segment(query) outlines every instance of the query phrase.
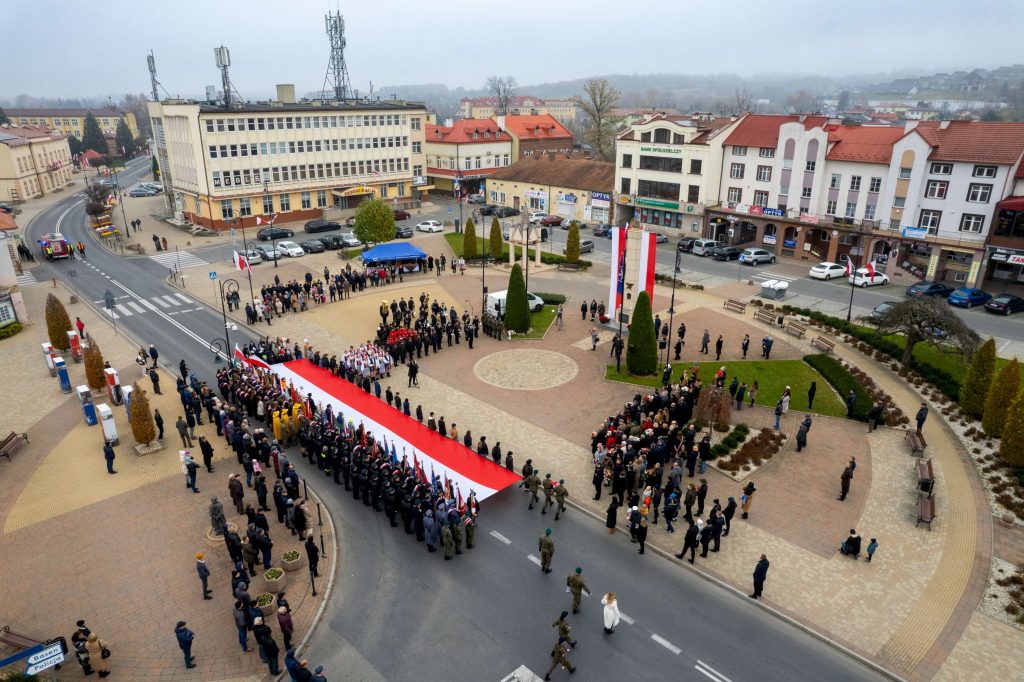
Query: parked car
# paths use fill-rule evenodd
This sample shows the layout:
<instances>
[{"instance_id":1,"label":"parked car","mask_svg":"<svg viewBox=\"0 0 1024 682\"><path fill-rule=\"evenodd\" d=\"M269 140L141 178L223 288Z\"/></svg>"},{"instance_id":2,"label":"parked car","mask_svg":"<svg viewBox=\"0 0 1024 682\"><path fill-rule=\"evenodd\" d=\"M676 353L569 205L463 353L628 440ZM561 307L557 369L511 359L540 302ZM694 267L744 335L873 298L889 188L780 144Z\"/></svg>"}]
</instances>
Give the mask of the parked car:
<instances>
[{"instance_id":1,"label":"parked car","mask_svg":"<svg viewBox=\"0 0 1024 682\"><path fill-rule=\"evenodd\" d=\"M742 254L743 250L735 246L719 246L713 250L712 255L715 260L721 260L726 261L739 259L740 255Z\"/></svg>"},{"instance_id":2,"label":"parked car","mask_svg":"<svg viewBox=\"0 0 1024 682\"><path fill-rule=\"evenodd\" d=\"M984 304L993 297L990 294L980 289L968 287L961 287L951 292L947 300L949 304L970 308L976 305Z\"/></svg>"},{"instance_id":3,"label":"parked car","mask_svg":"<svg viewBox=\"0 0 1024 682\"><path fill-rule=\"evenodd\" d=\"M247 250L244 250L239 253L248 261L249 265L254 265L260 263L263 259L259 251L255 247L251 247Z\"/></svg>"},{"instance_id":4,"label":"parked car","mask_svg":"<svg viewBox=\"0 0 1024 682\"><path fill-rule=\"evenodd\" d=\"M712 255L714 250L720 246L725 245L720 242L710 239L696 239L693 243L691 251L694 255L705 257Z\"/></svg>"},{"instance_id":5,"label":"parked car","mask_svg":"<svg viewBox=\"0 0 1024 682\"><path fill-rule=\"evenodd\" d=\"M593 251L595 247L595 243L591 240L587 239L581 239L579 243L579 254L589 253ZM566 248L563 247L563 256L566 252Z\"/></svg>"},{"instance_id":6,"label":"parked car","mask_svg":"<svg viewBox=\"0 0 1024 682\"><path fill-rule=\"evenodd\" d=\"M543 226L560 226L564 222L564 218L562 216L554 215L547 215L536 222Z\"/></svg>"},{"instance_id":7,"label":"parked car","mask_svg":"<svg viewBox=\"0 0 1024 682\"><path fill-rule=\"evenodd\" d=\"M289 229L274 226L260 229L257 233L257 238L262 241L269 241L275 239L282 239L294 237L294 232Z\"/></svg>"},{"instance_id":8,"label":"parked car","mask_svg":"<svg viewBox=\"0 0 1024 682\"><path fill-rule=\"evenodd\" d=\"M612 233L613 225L604 223L606 224L598 224L594 225L593 230L594 236L606 237L610 238Z\"/></svg>"},{"instance_id":9,"label":"parked car","mask_svg":"<svg viewBox=\"0 0 1024 682\"><path fill-rule=\"evenodd\" d=\"M655 233L656 237L656 244L659 243L667 243L669 240L667 236L661 233Z\"/></svg>"},{"instance_id":10,"label":"parked car","mask_svg":"<svg viewBox=\"0 0 1024 682\"><path fill-rule=\"evenodd\" d=\"M395 221L409 219L412 215L408 212L403 210L394 210L393 212Z\"/></svg>"},{"instance_id":11,"label":"parked car","mask_svg":"<svg viewBox=\"0 0 1024 682\"><path fill-rule=\"evenodd\" d=\"M914 284L908 287L904 293L908 296L935 296L948 297L954 288L945 284L934 282L922 281Z\"/></svg>"},{"instance_id":12,"label":"parked car","mask_svg":"<svg viewBox=\"0 0 1024 682\"><path fill-rule=\"evenodd\" d=\"M893 308L895 304L890 302L883 302L877 306L871 311L870 316L875 322L880 320Z\"/></svg>"},{"instance_id":13,"label":"parked car","mask_svg":"<svg viewBox=\"0 0 1024 682\"><path fill-rule=\"evenodd\" d=\"M320 236L318 239L327 250L335 250L341 248L342 244L342 235L338 234Z\"/></svg>"},{"instance_id":14,"label":"parked car","mask_svg":"<svg viewBox=\"0 0 1024 682\"><path fill-rule=\"evenodd\" d=\"M509 207L506 206L502 207L498 207L495 211L495 215L500 218L509 217L518 215L520 211L513 207Z\"/></svg>"},{"instance_id":15,"label":"parked car","mask_svg":"<svg viewBox=\"0 0 1024 682\"><path fill-rule=\"evenodd\" d=\"M305 240L299 244L303 251L307 253L320 253L325 251L326 249L325 245L318 239L313 239L309 240Z\"/></svg>"},{"instance_id":16,"label":"parked car","mask_svg":"<svg viewBox=\"0 0 1024 682\"><path fill-rule=\"evenodd\" d=\"M873 273L866 268L859 268L847 278L849 282L855 286L864 287L878 285L884 285L889 283L889 279L886 274L875 271Z\"/></svg>"},{"instance_id":17,"label":"parked car","mask_svg":"<svg viewBox=\"0 0 1024 682\"><path fill-rule=\"evenodd\" d=\"M133 189L129 191L129 196L134 198L143 197L149 197L158 195L160 192L151 189L139 187Z\"/></svg>"},{"instance_id":18,"label":"parked car","mask_svg":"<svg viewBox=\"0 0 1024 682\"><path fill-rule=\"evenodd\" d=\"M304 231L308 233L313 233L337 230L341 227L340 223L320 219L316 219L305 222Z\"/></svg>"},{"instance_id":19,"label":"parked car","mask_svg":"<svg viewBox=\"0 0 1024 682\"><path fill-rule=\"evenodd\" d=\"M156 191L158 193L163 192L164 189L162 184L158 183L140 182L139 186Z\"/></svg>"},{"instance_id":20,"label":"parked car","mask_svg":"<svg viewBox=\"0 0 1024 682\"><path fill-rule=\"evenodd\" d=\"M845 275L846 271L846 267L833 262L823 262L812 267L809 271L808 276L812 278L827 280L837 277L841 277Z\"/></svg>"},{"instance_id":21,"label":"parked car","mask_svg":"<svg viewBox=\"0 0 1024 682\"><path fill-rule=\"evenodd\" d=\"M481 216L487 216L494 215L498 207L494 205L484 204L478 210Z\"/></svg>"},{"instance_id":22,"label":"parked car","mask_svg":"<svg viewBox=\"0 0 1024 682\"><path fill-rule=\"evenodd\" d=\"M258 252L262 260L269 261L275 261L279 259L281 254L279 250L275 246L268 244L262 244L254 247L254 250Z\"/></svg>"},{"instance_id":23,"label":"parked car","mask_svg":"<svg viewBox=\"0 0 1024 682\"><path fill-rule=\"evenodd\" d=\"M303 248L293 241L282 241L277 244L278 250L284 255L291 257L302 257L305 253Z\"/></svg>"},{"instance_id":24,"label":"parked car","mask_svg":"<svg viewBox=\"0 0 1024 682\"><path fill-rule=\"evenodd\" d=\"M443 226L438 220L425 220L427 221L422 221L416 225L416 230L419 231L431 233L438 232L443 232Z\"/></svg>"},{"instance_id":25,"label":"parked car","mask_svg":"<svg viewBox=\"0 0 1024 682\"><path fill-rule=\"evenodd\" d=\"M352 248L356 247L361 246L362 242L352 233L345 233L340 235L340 239L342 247L347 248Z\"/></svg>"},{"instance_id":26,"label":"parked car","mask_svg":"<svg viewBox=\"0 0 1024 682\"><path fill-rule=\"evenodd\" d=\"M697 239L695 238L683 238L678 242L677 247L677 251L687 253L692 252L693 246Z\"/></svg>"},{"instance_id":27,"label":"parked car","mask_svg":"<svg viewBox=\"0 0 1024 682\"><path fill-rule=\"evenodd\" d=\"M528 218L529 223L535 224L548 215L546 212L540 211L531 211Z\"/></svg>"},{"instance_id":28,"label":"parked car","mask_svg":"<svg viewBox=\"0 0 1024 682\"><path fill-rule=\"evenodd\" d=\"M472 204L484 204L486 200L484 193L479 193L475 194L470 194L467 198L467 203Z\"/></svg>"},{"instance_id":29,"label":"parked car","mask_svg":"<svg viewBox=\"0 0 1024 682\"><path fill-rule=\"evenodd\" d=\"M14 212L14 207L8 204L4 203L0 203L0 212L10 214Z\"/></svg>"},{"instance_id":30,"label":"parked car","mask_svg":"<svg viewBox=\"0 0 1024 682\"><path fill-rule=\"evenodd\" d=\"M985 303L985 310L989 312L1006 315L1009 315L1017 312L1024 311L1024 298L1019 297L1011 294L999 294L994 297Z\"/></svg>"},{"instance_id":31,"label":"parked car","mask_svg":"<svg viewBox=\"0 0 1024 682\"><path fill-rule=\"evenodd\" d=\"M406 226L396 226L396 237L403 238L411 238L413 235L413 230L410 226L404 225Z\"/></svg>"},{"instance_id":32,"label":"parked car","mask_svg":"<svg viewBox=\"0 0 1024 682\"><path fill-rule=\"evenodd\" d=\"M774 255L764 249L756 248L748 248L743 250L739 257L739 262L750 265L758 265L764 262L769 263L774 263L776 259Z\"/></svg>"}]
</instances>

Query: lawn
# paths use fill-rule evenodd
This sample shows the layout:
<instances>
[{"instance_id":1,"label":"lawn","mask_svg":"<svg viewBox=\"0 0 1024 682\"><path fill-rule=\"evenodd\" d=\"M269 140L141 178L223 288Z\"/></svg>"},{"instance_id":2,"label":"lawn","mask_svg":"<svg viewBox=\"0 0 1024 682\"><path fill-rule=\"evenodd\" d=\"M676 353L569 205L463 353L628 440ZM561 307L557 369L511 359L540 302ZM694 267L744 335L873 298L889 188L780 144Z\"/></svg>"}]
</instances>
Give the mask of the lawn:
<instances>
[{"instance_id":1,"label":"lawn","mask_svg":"<svg viewBox=\"0 0 1024 682\"><path fill-rule=\"evenodd\" d=\"M706 362L700 365L699 375L704 385L710 385L719 366L725 366L729 383L734 376L749 385L756 380L759 384L759 392L755 402L760 405L773 407L787 385L791 387L790 409L796 411L807 411L807 389L812 381L818 382L813 412L833 416L846 417L845 406L825 379L815 370L801 360L752 361ZM631 377L623 364L622 372L616 373L614 364L607 366L606 379L654 387L661 386L661 374L650 377ZM686 365L682 363L674 363L672 381L677 381Z\"/></svg>"},{"instance_id":2,"label":"lawn","mask_svg":"<svg viewBox=\"0 0 1024 682\"><path fill-rule=\"evenodd\" d=\"M535 313L531 313L531 328L529 332L525 334L517 334L515 338L520 339L542 339L545 335L555 318L557 306L553 305L545 305L540 312Z\"/></svg>"}]
</instances>

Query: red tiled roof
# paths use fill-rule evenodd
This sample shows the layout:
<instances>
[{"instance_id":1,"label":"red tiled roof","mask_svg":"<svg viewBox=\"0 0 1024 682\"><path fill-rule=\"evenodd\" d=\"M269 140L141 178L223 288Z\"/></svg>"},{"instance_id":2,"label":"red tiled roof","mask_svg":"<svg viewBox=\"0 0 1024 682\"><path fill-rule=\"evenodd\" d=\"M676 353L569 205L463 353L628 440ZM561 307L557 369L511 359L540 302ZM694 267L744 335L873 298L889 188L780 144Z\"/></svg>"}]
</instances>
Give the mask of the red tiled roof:
<instances>
[{"instance_id":1,"label":"red tiled roof","mask_svg":"<svg viewBox=\"0 0 1024 682\"><path fill-rule=\"evenodd\" d=\"M902 128L881 126L828 126L828 140L832 145L826 156L827 160L882 164L888 164L891 160L893 144L905 135Z\"/></svg>"},{"instance_id":2,"label":"red tiled roof","mask_svg":"<svg viewBox=\"0 0 1024 682\"><path fill-rule=\"evenodd\" d=\"M425 142L453 143L483 143L499 141L511 141L511 136L500 129L495 121L491 119L464 119L455 121L451 127L427 124ZM472 138L474 133L478 135L477 139Z\"/></svg>"},{"instance_id":3,"label":"red tiled roof","mask_svg":"<svg viewBox=\"0 0 1024 682\"><path fill-rule=\"evenodd\" d=\"M46 126L29 124L30 125L12 125L0 127L0 133L14 137L24 139L31 139L55 136L57 139L65 137L61 133L57 133Z\"/></svg>"},{"instance_id":4,"label":"red tiled roof","mask_svg":"<svg viewBox=\"0 0 1024 682\"><path fill-rule=\"evenodd\" d=\"M937 127L932 133L935 139L934 149L929 158L933 160L987 163L1002 165L1017 165L1024 154L1024 122L950 121L945 128Z\"/></svg>"},{"instance_id":5,"label":"red tiled roof","mask_svg":"<svg viewBox=\"0 0 1024 682\"><path fill-rule=\"evenodd\" d=\"M784 124L803 121L806 130L824 125L829 120L825 116L773 115L764 115L750 114L745 117L724 142L727 146L740 146L774 148L778 145L779 128Z\"/></svg>"},{"instance_id":6,"label":"red tiled roof","mask_svg":"<svg viewBox=\"0 0 1024 682\"><path fill-rule=\"evenodd\" d=\"M521 140L573 138L573 134L552 116L546 115L511 115L505 117L505 129L515 137Z\"/></svg>"},{"instance_id":7,"label":"red tiled roof","mask_svg":"<svg viewBox=\"0 0 1024 682\"><path fill-rule=\"evenodd\" d=\"M8 231L17 229L17 225L13 215L2 212L0 212L0 230Z\"/></svg>"}]
</instances>

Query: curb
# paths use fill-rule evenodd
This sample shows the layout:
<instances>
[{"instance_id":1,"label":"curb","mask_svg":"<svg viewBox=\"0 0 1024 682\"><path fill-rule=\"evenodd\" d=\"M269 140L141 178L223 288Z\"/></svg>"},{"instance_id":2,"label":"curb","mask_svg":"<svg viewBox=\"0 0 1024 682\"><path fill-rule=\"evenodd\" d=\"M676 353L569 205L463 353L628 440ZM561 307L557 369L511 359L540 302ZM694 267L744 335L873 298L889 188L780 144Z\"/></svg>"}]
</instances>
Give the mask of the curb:
<instances>
[{"instance_id":1,"label":"curb","mask_svg":"<svg viewBox=\"0 0 1024 682\"><path fill-rule=\"evenodd\" d=\"M905 679L893 672L804 623L770 606L759 600L752 600L753 604L775 617L800 630L886 678L898 682L905 682ZM739 597L743 597L746 602L751 602L743 592L727 582L691 565L688 569L706 581ZM688 568L682 562L677 562L670 553L651 544L651 550L673 563L679 563L684 569ZM570 500L568 505L599 521L603 520L598 514ZM617 525L616 532L625 534L625 530Z\"/></svg>"}]
</instances>

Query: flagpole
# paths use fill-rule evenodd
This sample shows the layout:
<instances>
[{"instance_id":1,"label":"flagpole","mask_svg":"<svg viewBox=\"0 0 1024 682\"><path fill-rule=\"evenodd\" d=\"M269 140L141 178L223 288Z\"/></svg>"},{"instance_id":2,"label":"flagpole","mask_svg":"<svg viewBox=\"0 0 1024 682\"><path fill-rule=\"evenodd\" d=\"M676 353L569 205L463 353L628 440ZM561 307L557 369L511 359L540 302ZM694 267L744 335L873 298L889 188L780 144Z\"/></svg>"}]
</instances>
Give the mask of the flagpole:
<instances>
[{"instance_id":1,"label":"flagpole","mask_svg":"<svg viewBox=\"0 0 1024 682\"><path fill-rule=\"evenodd\" d=\"M243 251L246 255L246 268L248 276L251 299L251 303L255 303L255 299L253 286L251 272L252 274L251 265L248 259L248 252L247 243L244 230L244 220L241 224L241 229L243 241Z\"/></svg>"},{"instance_id":2,"label":"flagpole","mask_svg":"<svg viewBox=\"0 0 1024 682\"><path fill-rule=\"evenodd\" d=\"M625 276L626 258L628 242L628 222L626 227L622 228L621 235L623 242L621 254L621 260L617 274L617 299L620 294L620 286L621 288L621 301L617 301L618 305L616 309L619 320L618 336L620 347L623 342L622 331L623 333L623 318L622 309L625 299ZM619 373L621 369L621 350L616 353L616 372Z\"/></svg>"}]
</instances>

